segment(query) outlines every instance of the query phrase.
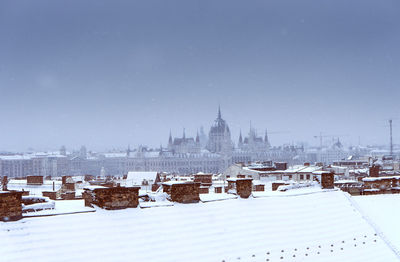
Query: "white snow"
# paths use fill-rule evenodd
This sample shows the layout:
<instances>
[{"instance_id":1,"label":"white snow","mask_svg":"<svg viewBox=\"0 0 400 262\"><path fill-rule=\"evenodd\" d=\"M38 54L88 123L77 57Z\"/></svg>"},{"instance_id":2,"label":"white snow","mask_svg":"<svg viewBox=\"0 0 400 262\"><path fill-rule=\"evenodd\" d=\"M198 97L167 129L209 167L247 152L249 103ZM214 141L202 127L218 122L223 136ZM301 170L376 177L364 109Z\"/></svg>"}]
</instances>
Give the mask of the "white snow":
<instances>
[{"instance_id":1,"label":"white snow","mask_svg":"<svg viewBox=\"0 0 400 262\"><path fill-rule=\"evenodd\" d=\"M86 212L94 212L95 210L94 208L86 207L84 205L84 200L57 200L55 201L51 201L49 202L54 204L54 208L52 209L47 210L43 210L35 212L24 213L22 217L35 217L46 216L57 215L70 214ZM33 205L28 205L25 207L29 207ZM47 204L45 203L40 203L43 204Z\"/></svg>"},{"instance_id":2,"label":"white snow","mask_svg":"<svg viewBox=\"0 0 400 262\"><path fill-rule=\"evenodd\" d=\"M158 201L156 202L140 202L139 205L141 208L160 207L174 206L174 203L169 201Z\"/></svg>"},{"instance_id":3,"label":"white snow","mask_svg":"<svg viewBox=\"0 0 400 262\"><path fill-rule=\"evenodd\" d=\"M252 180L252 178L243 178L234 177L226 179L227 181L234 182L244 180Z\"/></svg>"},{"instance_id":4,"label":"white snow","mask_svg":"<svg viewBox=\"0 0 400 262\"><path fill-rule=\"evenodd\" d=\"M377 181L391 179L400 179L400 176L386 176L382 177L368 177L361 179L364 181Z\"/></svg>"},{"instance_id":5,"label":"white snow","mask_svg":"<svg viewBox=\"0 0 400 262\"><path fill-rule=\"evenodd\" d=\"M292 183L289 185L283 185L279 186L277 190L280 191L284 191L296 189L310 187L315 187L319 188L318 183L316 182L307 182L303 183Z\"/></svg>"},{"instance_id":6,"label":"white snow","mask_svg":"<svg viewBox=\"0 0 400 262\"><path fill-rule=\"evenodd\" d=\"M321 170L319 171L314 171L313 174L318 175L326 174L330 174L333 172L329 171L325 171Z\"/></svg>"},{"instance_id":7,"label":"white snow","mask_svg":"<svg viewBox=\"0 0 400 262\"><path fill-rule=\"evenodd\" d=\"M355 196L352 197L359 206L365 215L369 217L384 233L388 238L396 247L400 251L400 224L399 226L400 218L400 194L383 194L381 195Z\"/></svg>"},{"instance_id":8,"label":"white snow","mask_svg":"<svg viewBox=\"0 0 400 262\"><path fill-rule=\"evenodd\" d=\"M337 180L333 183L338 184L350 184L359 183L358 181L352 180Z\"/></svg>"},{"instance_id":9,"label":"white snow","mask_svg":"<svg viewBox=\"0 0 400 262\"><path fill-rule=\"evenodd\" d=\"M203 202L207 202L218 201L222 200L235 199L239 197L236 195L224 193L210 193L208 194L200 194L200 200Z\"/></svg>"},{"instance_id":10,"label":"white snow","mask_svg":"<svg viewBox=\"0 0 400 262\"><path fill-rule=\"evenodd\" d=\"M55 202L53 201L48 201L48 202L32 204L30 205L23 205L22 211L32 210L36 211L37 210L43 210L54 209L55 207Z\"/></svg>"},{"instance_id":11,"label":"white snow","mask_svg":"<svg viewBox=\"0 0 400 262\"><path fill-rule=\"evenodd\" d=\"M138 186L142 185L143 182L146 181L150 184L154 183L154 180L155 182L157 176L157 172L141 172L131 171L127 173L126 184L127 186L140 185Z\"/></svg>"},{"instance_id":12,"label":"white snow","mask_svg":"<svg viewBox=\"0 0 400 262\"><path fill-rule=\"evenodd\" d=\"M54 182L56 191L60 189L62 185L62 181L55 181L44 180L44 183L41 185L27 185L27 181L25 180L10 180L7 186L8 190L27 191L29 191L30 196L31 195L42 196L42 192L45 191L53 191L53 182Z\"/></svg>"},{"instance_id":13,"label":"white snow","mask_svg":"<svg viewBox=\"0 0 400 262\"><path fill-rule=\"evenodd\" d=\"M7 262L16 261L144 261L310 261L344 261L348 262L363 261L399 261L397 256L371 225L363 217L346 194L340 191L320 191L296 196L240 199L193 204L176 204L170 207L159 208L131 209L108 211L99 209L94 213L24 219L16 222L0 223L0 245L1 261ZM299 189L280 193L285 194L306 189Z\"/></svg>"},{"instance_id":14,"label":"white snow","mask_svg":"<svg viewBox=\"0 0 400 262\"><path fill-rule=\"evenodd\" d=\"M189 181L165 181L167 182L163 182L162 185L168 185L170 186L176 184L183 184L192 183Z\"/></svg>"},{"instance_id":15,"label":"white snow","mask_svg":"<svg viewBox=\"0 0 400 262\"><path fill-rule=\"evenodd\" d=\"M99 189L108 188L104 186L94 185L92 186L87 186L83 187L84 191L86 188L88 190L92 190Z\"/></svg>"},{"instance_id":16,"label":"white snow","mask_svg":"<svg viewBox=\"0 0 400 262\"><path fill-rule=\"evenodd\" d=\"M252 196L257 198L260 197L275 197L284 196L282 197L310 194L318 193L337 190L338 189L326 190L321 189L321 187L317 186L306 186L308 187L289 188L288 190L284 191L254 191L252 192Z\"/></svg>"},{"instance_id":17,"label":"white snow","mask_svg":"<svg viewBox=\"0 0 400 262\"><path fill-rule=\"evenodd\" d=\"M39 202L37 203L42 202L49 202L50 198L41 196L22 196L21 198L23 202L24 200L26 201Z\"/></svg>"}]
</instances>

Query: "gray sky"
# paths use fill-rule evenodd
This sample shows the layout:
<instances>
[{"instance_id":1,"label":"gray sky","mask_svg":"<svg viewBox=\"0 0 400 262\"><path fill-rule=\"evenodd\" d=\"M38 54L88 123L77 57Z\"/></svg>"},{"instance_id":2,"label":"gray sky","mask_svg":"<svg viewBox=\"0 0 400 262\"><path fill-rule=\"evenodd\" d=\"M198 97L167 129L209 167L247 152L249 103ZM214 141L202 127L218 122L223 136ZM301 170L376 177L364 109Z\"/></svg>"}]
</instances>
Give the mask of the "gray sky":
<instances>
[{"instance_id":1,"label":"gray sky","mask_svg":"<svg viewBox=\"0 0 400 262\"><path fill-rule=\"evenodd\" d=\"M250 121L263 134L265 129L291 132L269 136L273 145L299 141L318 142L312 137L321 131L333 135L346 135L343 140L357 144L359 136L362 143L388 143L387 119L399 116L400 74L400 2L396 0L272 0L237 1L233 0L181 0L111 1L0 0L0 150L55 149L64 144L69 148L82 146L98 150L146 144L153 146L166 144L170 128L174 135L181 135L183 126L192 137L202 124L207 132L216 116L218 103L231 129L235 143L240 129L247 134Z\"/></svg>"}]
</instances>

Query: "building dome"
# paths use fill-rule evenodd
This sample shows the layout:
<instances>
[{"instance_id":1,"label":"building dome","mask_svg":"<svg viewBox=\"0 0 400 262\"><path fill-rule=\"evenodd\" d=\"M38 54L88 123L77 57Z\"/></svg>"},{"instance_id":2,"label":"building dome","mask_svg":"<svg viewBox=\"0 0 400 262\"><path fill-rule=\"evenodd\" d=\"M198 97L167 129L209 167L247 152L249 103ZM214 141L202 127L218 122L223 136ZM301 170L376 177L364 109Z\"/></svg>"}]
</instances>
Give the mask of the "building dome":
<instances>
[{"instance_id":1,"label":"building dome","mask_svg":"<svg viewBox=\"0 0 400 262\"><path fill-rule=\"evenodd\" d=\"M225 120L223 118L222 120L221 111L219 107L218 111L218 115L214 123L210 129L209 134L209 140L207 145L207 149L211 152L216 153L226 153L230 152L233 148L233 143L231 140L231 136L229 128Z\"/></svg>"},{"instance_id":2,"label":"building dome","mask_svg":"<svg viewBox=\"0 0 400 262\"><path fill-rule=\"evenodd\" d=\"M222 134L226 132L228 132L230 135L230 131L228 125L227 125L225 120L221 118L221 112L219 108L218 115L218 116L210 130L210 135L215 134Z\"/></svg>"}]
</instances>

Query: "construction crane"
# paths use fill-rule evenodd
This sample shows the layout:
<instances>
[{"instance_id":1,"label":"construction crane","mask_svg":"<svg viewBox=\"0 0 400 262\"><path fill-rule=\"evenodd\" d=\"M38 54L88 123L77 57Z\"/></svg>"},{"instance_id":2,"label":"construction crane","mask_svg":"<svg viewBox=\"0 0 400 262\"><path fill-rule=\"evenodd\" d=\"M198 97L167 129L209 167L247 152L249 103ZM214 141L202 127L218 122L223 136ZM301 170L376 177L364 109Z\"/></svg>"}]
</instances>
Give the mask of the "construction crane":
<instances>
[{"instance_id":1,"label":"construction crane","mask_svg":"<svg viewBox=\"0 0 400 262\"><path fill-rule=\"evenodd\" d=\"M319 135L315 135L314 138L319 138L320 142L320 147L318 148L322 149L323 139L324 138L330 137L334 138L337 137L337 138L346 136L348 135L323 135L323 134L321 131Z\"/></svg>"},{"instance_id":2,"label":"construction crane","mask_svg":"<svg viewBox=\"0 0 400 262\"><path fill-rule=\"evenodd\" d=\"M282 134L287 134L291 132L289 131L273 131L271 132L266 130L265 133L265 137L266 143L267 141L270 145L269 139L269 135L272 135L270 134L274 135L279 134L277 135Z\"/></svg>"}]
</instances>

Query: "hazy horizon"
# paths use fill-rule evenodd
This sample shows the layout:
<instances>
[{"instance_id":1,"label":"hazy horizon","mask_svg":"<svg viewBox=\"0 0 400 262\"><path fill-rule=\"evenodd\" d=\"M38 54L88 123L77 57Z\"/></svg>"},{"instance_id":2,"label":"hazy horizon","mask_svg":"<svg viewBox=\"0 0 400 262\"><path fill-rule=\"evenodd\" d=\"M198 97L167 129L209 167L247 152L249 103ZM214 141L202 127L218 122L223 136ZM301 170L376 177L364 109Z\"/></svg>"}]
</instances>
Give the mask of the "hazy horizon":
<instances>
[{"instance_id":1,"label":"hazy horizon","mask_svg":"<svg viewBox=\"0 0 400 262\"><path fill-rule=\"evenodd\" d=\"M64 144L69 150L83 145L92 150L133 147L141 144L153 147L166 146L170 129L174 137L180 137L184 127L188 136L193 137L202 125L206 134L216 117L219 104L232 133L232 140L236 143L241 129L243 135L248 134L250 122L262 137L266 129L271 132L269 137L272 145L301 142L318 145L320 141L313 137L320 134L338 136L346 145L389 144L388 118L394 118L394 143L398 143L400 79L400 15L400 3L394 0L376 1L351 1L281 0L245 2L241 1L175 0L166 2L161 0L137 1L19 1L5 0L0 2L0 126L1 130L0 151L55 150Z\"/></svg>"}]
</instances>

